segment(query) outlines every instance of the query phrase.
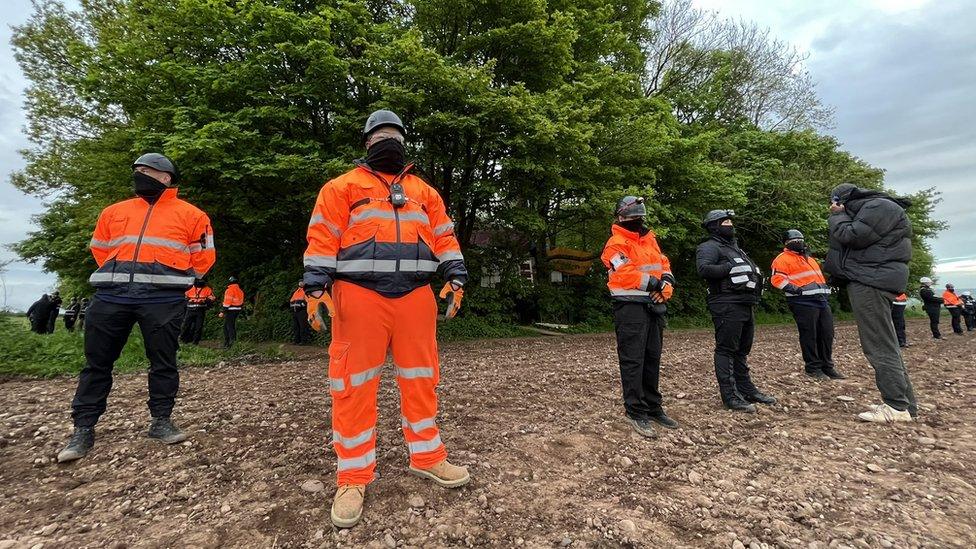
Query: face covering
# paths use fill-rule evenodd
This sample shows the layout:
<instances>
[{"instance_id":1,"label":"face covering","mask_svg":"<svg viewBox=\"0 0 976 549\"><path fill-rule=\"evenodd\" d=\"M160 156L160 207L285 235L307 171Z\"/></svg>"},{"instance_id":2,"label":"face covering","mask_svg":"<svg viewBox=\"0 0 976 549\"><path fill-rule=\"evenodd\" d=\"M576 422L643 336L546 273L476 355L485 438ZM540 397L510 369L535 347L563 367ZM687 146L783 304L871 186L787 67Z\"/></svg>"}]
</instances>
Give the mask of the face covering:
<instances>
[{"instance_id":1,"label":"face covering","mask_svg":"<svg viewBox=\"0 0 976 549\"><path fill-rule=\"evenodd\" d=\"M134 189L134 193L150 203L154 203L167 187L165 185L154 178L141 172L133 172Z\"/></svg>"},{"instance_id":2,"label":"face covering","mask_svg":"<svg viewBox=\"0 0 976 549\"><path fill-rule=\"evenodd\" d=\"M794 252L802 254L806 253L807 249L806 244L802 241L793 241L795 242L790 242L786 244L786 248Z\"/></svg>"},{"instance_id":3,"label":"face covering","mask_svg":"<svg viewBox=\"0 0 976 549\"><path fill-rule=\"evenodd\" d=\"M405 157L406 153L404 145L398 140L393 138L388 138L377 142L368 149L365 161L371 168L379 172L390 174L399 174L404 168L406 164Z\"/></svg>"},{"instance_id":4,"label":"face covering","mask_svg":"<svg viewBox=\"0 0 976 549\"><path fill-rule=\"evenodd\" d=\"M735 226L730 226L720 225L715 229L715 233L722 238L731 239L735 237Z\"/></svg>"},{"instance_id":5,"label":"face covering","mask_svg":"<svg viewBox=\"0 0 976 549\"><path fill-rule=\"evenodd\" d=\"M646 234L647 229L644 224L644 218L635 218L627 220L618 222L618 225L626 230L637 233L642 234L640 235Z\"/></svg>"}]
</instances>

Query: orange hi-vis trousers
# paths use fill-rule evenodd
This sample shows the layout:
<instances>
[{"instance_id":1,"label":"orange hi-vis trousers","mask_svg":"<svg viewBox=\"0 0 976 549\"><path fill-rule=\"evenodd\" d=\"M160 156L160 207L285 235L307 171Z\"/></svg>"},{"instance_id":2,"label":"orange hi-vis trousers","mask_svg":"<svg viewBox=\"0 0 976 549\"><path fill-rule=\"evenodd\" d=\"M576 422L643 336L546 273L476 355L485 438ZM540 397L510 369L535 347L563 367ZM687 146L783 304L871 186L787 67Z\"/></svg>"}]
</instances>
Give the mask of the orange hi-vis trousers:
<instances>
[{"instance_id":1,"label":"orange hi-vis trousers","mask_svg":"<svg viewBox=\"0 0 976 549\"><path fill-rule=\"evenodd\" d=\"M377 393L388 350L392 349L392 353L400 396L402 430L409 450L411 467L429 469L448 457L436 425L437 405L436 386L439 379L439 364L436 337L436 302L430 286L423 286L399 298L387 298L372 290L341 280L334 284L332 294L336 313L332 320L332 340L329 350L329 377L333 408L332 414L333 444L337 457L337 485L367 484L374 479L377 411Z\"/></svg>"}]
</instances>

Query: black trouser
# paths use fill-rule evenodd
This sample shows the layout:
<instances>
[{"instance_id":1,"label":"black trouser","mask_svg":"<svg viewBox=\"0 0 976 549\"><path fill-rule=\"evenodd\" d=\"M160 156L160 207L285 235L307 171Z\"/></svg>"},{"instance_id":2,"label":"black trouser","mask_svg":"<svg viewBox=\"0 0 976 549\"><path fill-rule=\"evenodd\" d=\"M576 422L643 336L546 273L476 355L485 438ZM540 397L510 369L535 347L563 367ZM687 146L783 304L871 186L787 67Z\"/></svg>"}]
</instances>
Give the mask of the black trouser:
<instances>
[{"instance_id":1,"label":"black trouser","mask_svg":"<svg viewBox=\"0 0 976 549\"><path fill-rule=\"evenodd\" d=\"M833 371L834 366L832 359L832 351L834 336L834 327L832 315L829 306L821 307L791 303L789 305L797 325L802 355L805 363L805 370L809 373Z\"/></svg>"},{"instance_id":2,"label":"black trouser","mask_svg":"<svg viewBox=\"0 0 976 549\"><path fill-rule=\"evenodd\" d=\"M66 314L64 317L64 323L66 328L69 332L73 332L74 330L76 318L74 315Z\"/></svg>"},{"instance_id":3,"label":"black trouser","mask_svg":"<svg viewBox=\"0 0 976 549\"><path fill-rule=\"evenodd\" d=\"M662 316L650 310L650 304L644 303L614 301L613 306L617 347L625 410L629 418L636 419L646 419L662 413L662 397L659 391L660 363L665 320Z\"/></svg>"},{"instance_id":4,"label":"black trouser","mask_svg":"<svg viewBox=\"0 0 976 549\"><path fill-rule=\"evenodd\" d=\"M973 311L967 308L968 309L963 309L962 313L966 324L967 331L973 331L976 327L976 316Z\"/></svg>"},{"instance_id":5,"label":"black trouser","mask_svg":"<svg viewBox=\"0 0 976 549\"><path fill-rule=\"evenodd\" d=\"M906 326L905 315L906 309L906 305L898 305L897 302L891 306L891 316L900 348L907 345Z\"/></svg>"},{"instance_id":6,"label":"black trouser","mask_svg":"<svg viewBox=\"0 0 976 549\"><path fill-rule=\"evenodd\" d=\"M138 323L145 342L145 353L150 362L148 380L149 398L147 402L152 417L170 417L179 385L179 374L177 366L178 336L185 306L183 302L159 304L116 304L103 301L96 297L87 312L88 318L85 327L85 345L86 365L80 374L78 386L72 405L74 426L93 426L106 408L106 402L112 386L112 372L114 365L127 341L133 326Z\"/></svg>"},{"instance_id":7,"label":"black trouser","mask_svg":"<svg viewBox=\"0 0 976 549\"><path fill-rule=\"evenodd\" d=\"M934 338L941 338L941 333L939 329L940 316L941 312L941 306L925 306L924 309L928 316L930 321L930 328Z\"/></svg>"},{"instance_id":8,"label":"black trouser","mask_svg":"<svg viewBox=\"0 0 976 549\"><path fill-rule=\"evenodd\" d=\"M48 334L48 317L46 316L42 318L34 317L30 319L31 326L31 330L36 333L41 334Z\"/></svg>"},{"instance_id":9,"label":"black trouser","mask_svg":"<svg viewBox=\"0 0 976 549\"><path fill-rule=\"evenodd\" d=\"M240 312L239 310L224 310L224 347L228 348L232 346L236 340L237 337L236 322Z\"/></svg>"},{"instance_id":10,"label":"black trouser","mask_svg":"<svg viewBox=\"0 0 976 549\"><path fill-rule=\"evenodd\" d=\"M206 310L206 307L187 307L186 314L180 338L183 343L199 344L202 337Z\"/></svg>"},{"instance_id":11,"label":"black trouser","mask_svg":"<svg viewBox=\"0 0 976 549\"><path fill-rule=\"evenodd\" d=\"M714 353L714 364L722 400L727 403L735 396L753 395L760 392L751 380L747 359L752 347L755 330L753 306L748 304L730 303L711 303L709 307L715 327L715 335L716 345Z\"/></svg>"},{"instance_id":12,"label":"black trouser","mask_svg":"<svg viewBox=\"0 0 976 549\"><path fill-rule=\"evenodd\" d=\"M951 317L951 325L954 333L958 334L962 334L963 330L961 324L961 312L959 307L947 307Z\"/></svg>"},{"instance_id":13,"label":"black trouser","mask_svg":"<svg viewBox=\"0 0 976 549\"><path fill-rule=\"evenodd\" d=\"M54 310L56 311L52 312L48 320L47 327L47 333L54 333L55 329L56 321L59 314L59 310Z\"/></svg>"},{"instance_id":14,"label":"black trouser","mask_svg":"<svg viewBox=\"0 0 976 549\"><path fill-rule=\"evenodd\" d=\"M310 330L310 326L308 322L308 316L306 308L291 308L292 320L293 340L294 344L303 345L309 342L311 338Z\"/></svg>"}]
</instances>

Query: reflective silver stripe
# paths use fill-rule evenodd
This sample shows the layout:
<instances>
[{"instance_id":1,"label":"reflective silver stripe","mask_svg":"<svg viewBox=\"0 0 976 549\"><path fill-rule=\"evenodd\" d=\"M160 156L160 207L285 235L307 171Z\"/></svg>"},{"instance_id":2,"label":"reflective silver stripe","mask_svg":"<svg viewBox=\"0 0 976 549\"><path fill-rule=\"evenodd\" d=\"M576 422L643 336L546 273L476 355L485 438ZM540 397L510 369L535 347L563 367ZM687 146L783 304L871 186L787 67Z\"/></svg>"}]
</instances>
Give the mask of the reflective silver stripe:
<instances>
[{"instance_id":1,"label":"reflective silver stripe","mask_svg":"<svg viewBox=\"0 0 976 549\"><path fill-rule=\"evenodd\" d=\"M639 288L639 289L647 291L650 281L651 277L647 274L642 274L641 277L641 282Z\"/></svg>"},{"instance_id":2,"label":"reflective silver stripe","mask_svg":"<svg viewBox=\"0 0 976 549\"><path fill-rule=\"evenodd\" d=\"M350 382L352 387L356 387L364 384L380 375L383 365L381 364L380 366L374 367L364 371L350 375Z\"/></svg>"},{"instance_id":3,"label":"reflective silver stripe","mask_svg":"<svg viewBox=\"0 0 976 549\"><path fill-rule=\"evenodd\" d=\"M804 290L800 293L803 295L811 295L826 294L830 294L830 290L826 288L815 288L817 289Z\"/></svg>"},{"instance_id":4,"label":"reflective silver stripe","mask_svg":"<svg viewBox=\"0 0 976 549\"><path fill-rule=\"evenodd\" d=\"M398 377L405 379L428 378L434 378L434 367L410 367L408 368L396 366L396 372Z\"/></svg>"},{"instance_id":5,"label":"reflective silver stripe","mask_svg":"<svg viewBox=\"0 0 976 549\"><path fill-rule=\"evenodd\" d=\"M242 309L242 307L240 306L225 306L224 308L229 311L243 310Z\"/></svg>"},{"instance_id":6,"label":"reflective silver stripe","mask_svg":"<svg viewBox=\"0 0 976 549\"><path fill-rule=\"evenodd\" d=\"M403 427L408 428L415 433L419 434L422 431L436 426L436 422L434 417L422 419L416 422L409 422L405 417L401 416L401 423Z\"/></svg>"},{"instance_id":7,"label":"reflective silver stripe","mask_svg":"<svg viewBox=\"0 0 976 549\"><path fill-rule=\"evenodd\" d=\"M610 293L613 296L648 296L650 292L639 290L630 290L612 289Z\"/></svg>"},{"instance_id":8,"label":"reflective silver stripe","mask_svg":"<svg viewBox=\"0 0 976 549\"><path fill-rule=\"evenodd\" d=\"M344 437L334 429L333 434L333 442L341 445L347 449L352 449L368 442L372 438L375 428L370 428L365 431L352 437Z\"/></svg>"},{"instance_id":9,"label":"reflective silver stripe","mask_svg":"<svg viewBox=\"0 0 976 549\"><path fill-rule=\"evenodd\" d=\"M821 273L818 271L810 270L803 272L799 273L790 275L785 275L791 280L797 280L809 276L815 275L819 275Z\"/></svg>"},{"instance_id":10,"label":"reflective silver stripe","mask_svg":"<svg viewBox=\"0 0 976 549\"><path fill-rule=\"evenodd\" d=\"M756 287L756 283L751 281L749 282L747 282L746 287L751 289Z\"/></svg>"},{"instance_id":11,"label":"reflective silver stripe","mask_svg":"<svg viewBox=\"0 0 976 549\"><path fill-rule=\"evenodd\" d=\"M452 232L455 226L454 222L448 222L438 226L433 229L433 234L436 236L440 236Z\"/></svg>"},{"instance_id":12,"label":"reflective silver stripe","mask_svg":"<svg viewBox=\"0 0 976 549\"><path fill-rule=\"evenodd\" d=\"M394 219L394 211L389 211L373 209L369 209L350 216L349 221L350 225L366 219L374 218L385 219Z\"/></svg>"},{"instance_id":13,"label":"reflective silver stripe","mask_svg":"<svg viewBox=\"0 0 976 549\"><path fill-rule=\"evenodd\" d=\"M147 244L170 248L181 251L188 251L188 245L171 239L156 237L150 237L144 236L142 240L143 244Z\"/></svg>"},{"instance_id":14,"label":"reflective silver stripe","mask_svg":"<svg viewBox=\"0 0 976 549\"><path fill-rule=\"evenodd\" d=\"M337 272L395 272L397 264L396 260L384 260L363 259L359 260L341 260L336 263Z\"/></svg>"},{"instance_id":15,"label":"reflective silver stripe","mask_svg":"<svg viewBox=\"0 0 976 549\"><path fill-rule=\"evenodd\" d=\"M737 284L749 281L749 277L745 275L740 275L742 276L735 276L730 278L732 282Z\"/></svg>"},{"instance_id":16,"label":"reflective silver stripe","mask_svg":"<svg viewBox=\"0 0 976 549\"><path fill-rule=\"evenodd\" d=\"M730 273L731 274L739 273L744 272L752 272L753 268L749 265L738 265L731 268Z\"/></svg>"},{"instance_id":17,"label":"reflective silver stripe","mask_svg":"<svg viewBox=\"0 0 976 549\"><path fill-rule=\"evenodd\" d=\"M745 260L740 257L732 257L733 261L737 263L745 263Z\"/></svg>"},{"instance_id":18,"label":"reflective silver stripe","mask_svg":"<svg viewBox=\"0 0 976 549\"><path fill-rule=\"evenodd\" d=\"M203 246L198 243L194 243L189 245L188 250L191 253L199 253L203 251Z\"/></svg>"},{"instance_id":19,"label":"reflective silver stripe","mask_svg":"<svg viewBox=\"0 0 976 549\"><path fill-rule=\"evenodd\" d=\"M337 264L336 256L312 255L306 255L304 258L304 267L317 267L336 268Z\"/></svg>"},{"instance_id":20,"label":"reflective silver stripe","mask_svg":"<svg viewBox=\"0 0 976 549\"><path fill-rule=\"evenodd\" d=\"M442 444L439 434L432 439L427 441L408 442L408 447L410 454L413 454L429 452L437 450Z\"/></svg>"},{"instance_id":21,"label":"reflective silver stripe","mask_svg":"<svg viewBox=\"0 0 976 549\"><path fill-rule=\"evenodd\" d=\"M400 221L419 221L428 224L430 223L428 216L424 212L420 211L413 212L402 212L398 214Z\"/></svg>"},{"instance_id":22,"label":"reflective silver stripe","mask_svg":"<svg viewBox=\"0 0 976 549\"><path fill-rule=\"evenodd\" d=\"M332 391L340 392L345 390L345 384L343 378L329 378L330 387Z\"/></svg>"},{"instance_id":23,"label":"reflective silver stripe","mask_svg":"<svg viewBox=\"0 0 976 549\"><path fill-rule=\"evenodd\" d=\"M423 272L436 272L439 265L439 263L435 261L425 260L412 260L400 259L400 271Z\"/></svg>"},{"instance_id":24,"label":"reflective silver stripe","mask_svg":"<svg viewBox=\"0 0 976 549\"><path fill-rule=\"evenodd\" d=\"M337 471L341 472L347 470L364 468L374 463L375 461L375 450L371 450L362 456L354 458L345 458L339 457L337 460Z\"/></svg>"},{"instance_id":25,"label":"reflective silver stripe","mask_svg":"<svg viewBox=\"0 0 976 549\"><path fill-rule=\"evenodd\" d=\"M311 216L309 223L308 222L308 227L310 227L316 224L325 222L324 221L324 217L323 216L319 214L314 214L316 215Z\"/></svg>"},{"instance_id":26,"label":"reflective silver stripe","mask_svg":"<svg viewBox=\"0 0 976 549\"><path fill-rule=\"evenodd\" d=\"M215 244L214 239L214 237L212 233L208 234L207 233L206 242L206 247L209 248L214 248Z\"/></svg>"},{"instance_id":27,"label":"reflective silver stripe","mask_svg":"<svg viewBox=\"0 0 976 549\"><path fill-rule=\"evenodd\" d=\"M111 241L103 241L92 238L89 247L92 248L111 248L115 246Z\"/></svg>"},{"instance_id":28,"label":"reflective silver stripe","mask_svg":"<svg viewBox=\"0 0 976 549\"><path fill-rule=\"evenodd\" d=\"M906 306L908 305L907 301L895 301L894 300L893 305L898 306Z\"/></svg>"},{"instance_id":29,"label":"reflective silver stripe","mask_svg":"<svg viewBox=\"0 0 976 549\"><path fill-rule=\"evenodd\" d=\"M452 260L463 260L464 258L462 253L459 251L457 252L446 252L438 256L438 258L441 263Z\"/></svg>"},{"instance_id":30,"label":"reflective silver stripe","mask_svg":"<svg viewBox=\"0 0 976 549\"><path fill-rule=\"evenodd\" d=\"M183 286L190 285L194 282L195 276L155 275L143 274L137 273L132 275L132 282L148 284L167 285L178 285ZM89 278L89 283L100 282L129 282L130 278L130 273L105 273L95 272Z\"/></svg>"},{"instance_id":31,"label":"reflective silver stripe","mask_svg":"<svg viewBox=\"0 0 976 549\"><path fill-rule=\"evenodd\" d=\"M308 227L312 228L311 227L318 224L323 224L334 236L338 237L341 235L341 231L336 225L329 221L325 219L322 215L316 214L311 217Z\"/></svg>"},{"instance_id":32,"label":"reflective silver stripe","mask_svg":"<svg viewBox=\"0 0 976 549\"><path fill-rule=\"evenodd\" d=\"M658 263L654 264L643 265L639 267L638 266L638 270L642 272L648 272L660 270L662 269L662 264Z\"/></svg>"}]
</instances>

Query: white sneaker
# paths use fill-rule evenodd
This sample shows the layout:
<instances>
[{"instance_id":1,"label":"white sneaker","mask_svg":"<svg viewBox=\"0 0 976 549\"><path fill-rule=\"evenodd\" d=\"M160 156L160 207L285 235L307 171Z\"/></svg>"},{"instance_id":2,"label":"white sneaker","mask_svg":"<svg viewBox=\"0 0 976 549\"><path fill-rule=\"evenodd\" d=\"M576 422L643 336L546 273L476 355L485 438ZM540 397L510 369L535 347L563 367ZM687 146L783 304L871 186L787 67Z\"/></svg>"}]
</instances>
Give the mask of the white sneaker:
<instances>
[{"instance_id":1,"label":"white sneaker","mask_svg":"<svg viewBox=\"0 0 976 549\"><path fill-rule=\"evenodd\" d=\"M869 411L858 414L858 418L864 421L881 423L904 422L910 422L914 420L908 411L899 411L884 403L874 406Z\"/></svg>"}]
</instances>

